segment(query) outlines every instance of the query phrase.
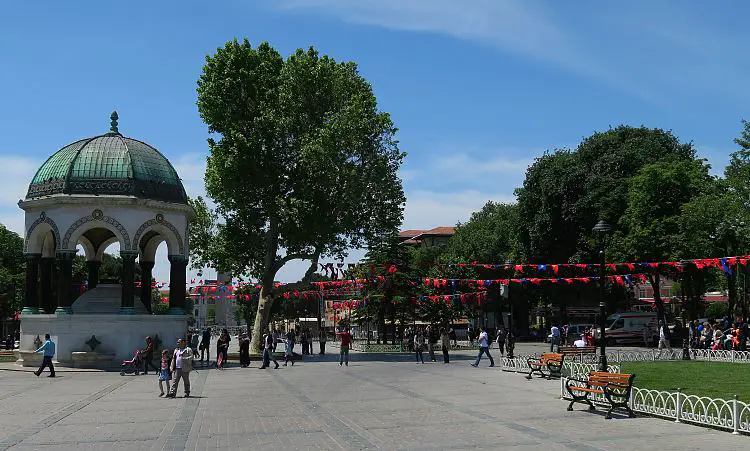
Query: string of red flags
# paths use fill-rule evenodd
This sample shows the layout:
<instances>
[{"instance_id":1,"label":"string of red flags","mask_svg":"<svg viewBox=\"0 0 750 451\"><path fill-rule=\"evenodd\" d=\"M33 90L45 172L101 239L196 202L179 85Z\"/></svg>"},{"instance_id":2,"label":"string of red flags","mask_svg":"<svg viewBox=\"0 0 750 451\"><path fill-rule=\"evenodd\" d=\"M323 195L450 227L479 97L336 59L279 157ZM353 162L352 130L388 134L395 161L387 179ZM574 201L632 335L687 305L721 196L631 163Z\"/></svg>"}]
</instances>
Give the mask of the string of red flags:
<instances>
[{"instance_id":1,"label":"string of red flags","mask_svg":"<svg viewBox=\"0 0 750 451\"><path fill-rule=\"evenodd\" d=\"M746 266L750 260L750 256L742 256L690 259L679 261L641 262L629 262L605 263L605 269L613 274L622 271L653 270L668 268L681 272L686 264L694 264L699 270L712 267L721 269L731 275L731 267L738 265ZM467 267L511 271L518 273L524 273L535 272L551 274L558 274L561 269L574 269L586 271L600 270L600 263L572 263L550 264L488 264L473 262L471 263L462 263L448 264L443 266L450 268L454 267L461 268Z\"/></svg>"},{"instance_id":2,"label":"string of red flags","mask_svg":"<svg viewBox=\"0 0 750 451\"><path fill-rule=\"evenodd\" d=\"M498 279L456 279L434 278L422 278L423 285L435 288L447 288L456 289L467 288L471 289L476 288L487 288L493 285L526 284L540 285L543 284L563 284L590 283L601 279L597 276L592 277L549 278L520 278ZM631 286L640 283L646 282L646 274L624 274L620 275L606 276L607 281L621 286L627 285Z\"/></svg>"}]
</instances>

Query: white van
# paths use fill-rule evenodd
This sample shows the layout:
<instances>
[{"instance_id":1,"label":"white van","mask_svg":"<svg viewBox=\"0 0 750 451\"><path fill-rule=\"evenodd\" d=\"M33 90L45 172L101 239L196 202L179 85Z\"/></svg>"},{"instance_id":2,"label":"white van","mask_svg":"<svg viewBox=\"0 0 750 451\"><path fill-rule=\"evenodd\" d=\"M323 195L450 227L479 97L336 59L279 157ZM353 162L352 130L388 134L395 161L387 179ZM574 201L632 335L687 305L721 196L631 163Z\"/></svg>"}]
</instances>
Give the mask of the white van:
<instances>
[{"instance_id":1,"label":"white van","mask_svg":"<svg viewBox=\"0 0 750 451\"><path fill-rule=\"evenodd\" d=\"M658 334L657 329L657 316L656 312L623 312L612 315L607 318L608 327L605 328L607 345L630 343L644 344L644 329L649 328L651 337L650 336L649 343L653 342L654 337ZM595 338L599 339L599 329L595 330Z\"/></svg>"}]
</instances>

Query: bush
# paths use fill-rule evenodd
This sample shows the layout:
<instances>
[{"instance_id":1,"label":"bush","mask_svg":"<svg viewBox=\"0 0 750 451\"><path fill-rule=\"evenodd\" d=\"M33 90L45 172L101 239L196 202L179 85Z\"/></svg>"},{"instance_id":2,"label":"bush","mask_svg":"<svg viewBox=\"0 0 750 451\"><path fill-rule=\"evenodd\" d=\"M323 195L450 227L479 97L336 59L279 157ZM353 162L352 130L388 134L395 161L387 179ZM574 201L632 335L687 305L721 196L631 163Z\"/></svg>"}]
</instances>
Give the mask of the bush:
<instances>
[{"instance_id":1,"label":"bush","mask_svg":"<svg viewBox=\"0 0 750 451\"><path fill-rule=\"evenodd\" d=\"M711 319L719 319L724 317L728 312L728 307L726 303L715 302L710 304L705 311L705 316Z\"/></svg>"},{"instance_id":2,"label":"bush","mask_svg":"<svg viewBox=\"0 0 750 451\"><path fill-rule=\"evenodd\" d=\"M169 309L169 305L165 303L159 302L157 303L153 303L152 306L152 310L153 314L158 315L168 314L167 313Z\"/></svg>"}]
</instances>

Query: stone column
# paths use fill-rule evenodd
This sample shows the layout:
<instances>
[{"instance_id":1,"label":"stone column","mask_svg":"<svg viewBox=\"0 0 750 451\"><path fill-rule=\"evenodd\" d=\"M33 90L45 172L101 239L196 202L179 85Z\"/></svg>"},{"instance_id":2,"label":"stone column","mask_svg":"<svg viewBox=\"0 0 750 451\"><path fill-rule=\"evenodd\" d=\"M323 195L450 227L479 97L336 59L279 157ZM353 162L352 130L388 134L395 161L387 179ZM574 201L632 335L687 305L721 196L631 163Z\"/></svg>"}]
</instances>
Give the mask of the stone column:
<instances>
[{"instance_id":1,"label":"stone column","mask_svg":"<svg viewBox=\"0 0 750 451\"><path fill-rule=\"evenodd\" d=\"M102 262L100 261L91 260L86 262L88 273L88 289L96 288L99 282L100 266L101 268Z\"/></svg>"},{"instance_id":2,"label":"stone column","mask_svg":"<svg viewBox=\"0 0 750 451\"><path fill-rule=\"evenodd\" d=\"M21 313L26 315L39 313L39 300L37 286L38 288L38 277L39 265L41 254L33 253L25 254L26 268L25 295L24 306Z\"/></svg>"},{"instance_id":3,"label":"stone column","mask_svg":"<svg viewBox=\"0 0 750 451\"><path fill-rule=\"evenodd\" d=\"M151 304L152 282L152 272L155 262L140 261L141 275L141 285L140 298L149 313L152 313Z\"/></svg>"},{"instance_id":4,"label":"stone column","mask_svg":"<svg viewBox=\"0 0 750 451\"><path fill-rule=\"evenodd\" d=\"M120 251L120 255L123 261L121 280L122 292L120 314L135 314L134 303L134 284L135 262L139 252L133 251Z\"/></svg>"},{"instance_id":5,"label":"stone column","mask_svg":"<svg viewBox=\"0 0 750 451\"><path fill-rule=\"evenodd\" d=\"M52 271L54 263L54 258L42 258L40 261L40 292L41 296L40 303L40 313L54 313L54 304L52 297Z\"/></svg>"},{"instance_id":6,"label":"stone column","mask_svg":"<svg viewBox=\"0 0 750 451\"><path fill-rule=\"evenodd\" d=\"M57 315L73 314L71 298L72 290L72 272L73 260L76 254L76 250L64 250L56 252L56 257L58 264L59 271L58 286L58 305L55 311Z\"/></svg>"},{"instance_id":7,"label":"stone column","mask_svg":"<svg viewBox=\"0 0 750 451\"><path fill-rule=\"evenodd\" d=\"M189 260L183 255L170 255L168 258L170 262L170 284L169 299L170 305L169 314L182 315L186 314L185 313L186 268Z\"/></svg>"}]
</instances>

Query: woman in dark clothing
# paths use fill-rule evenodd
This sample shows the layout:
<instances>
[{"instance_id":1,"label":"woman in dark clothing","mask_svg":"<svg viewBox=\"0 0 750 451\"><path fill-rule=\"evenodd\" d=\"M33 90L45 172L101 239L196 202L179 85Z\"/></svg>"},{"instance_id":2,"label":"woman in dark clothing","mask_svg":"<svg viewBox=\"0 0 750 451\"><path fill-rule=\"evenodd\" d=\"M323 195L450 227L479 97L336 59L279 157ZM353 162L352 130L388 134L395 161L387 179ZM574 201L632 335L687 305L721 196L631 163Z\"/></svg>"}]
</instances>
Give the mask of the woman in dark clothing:
<instances>
[{"instance_id":1,"label":"woman in dark clothing","mask_svg":"<svg viewBox=\"0 0 750 451\"><path fill-rule=\"evenodd\" d=\"M227 329L223 329L217 341L217 368L223 369L224 365L226 362L228 355L228 350L230 339Z\"/></svg>"},{"instance_id":2,"label":"woman in dark clothing","mask_svg":"<svg viewBox=\"0 0 750 451\"><path fill-rule=\"evenodd\" d=\"M239 340L239 349L240 365L244 368L249 366L250 362L249 348L250 344L250 340L247 335L248 334L243 334Z\"/></svg>"},{"instance_id":3,"label":"woman in dark clothing","mask_svg":"<svg viewBox=\"0 0 750 451\"><path fill-rule=\"evenodd\" d=\"M153 362L154 348L152 339L149 335L146 338L146 346L143 351L143 357L144 367L143 374L147 375L148 370L149 366L158 374L160 370L155 366Z\"/></svg>"}]
</instances>

